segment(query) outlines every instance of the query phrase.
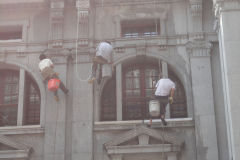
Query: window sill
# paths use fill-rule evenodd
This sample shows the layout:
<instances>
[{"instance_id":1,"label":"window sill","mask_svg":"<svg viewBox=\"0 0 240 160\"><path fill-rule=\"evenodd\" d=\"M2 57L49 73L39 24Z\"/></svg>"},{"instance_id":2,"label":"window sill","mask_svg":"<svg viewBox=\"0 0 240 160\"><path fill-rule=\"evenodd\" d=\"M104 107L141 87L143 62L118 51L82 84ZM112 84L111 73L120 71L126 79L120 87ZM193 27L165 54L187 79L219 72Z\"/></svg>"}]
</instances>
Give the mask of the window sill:
<instances>
[{"instance_id":1,"label":"window sill","mask_svg":"<svg viewBox=\"0 0 240 160\"><path fill-rule=\"evenodd\" d=\"M146 125L149 124L149 120L143 120L145 121L139 120L132 120L128 121L111 121L95 122L94 125L94 131L100 131L117 130L128 130L133 128L137 125L141 125L142 124ZM166 120L168 124L166 127L169 128L177 128L188 127L192 127L194 126L194 122L193 118L178 118L174 119L166 119ZM154 119L152 122L152 128L160 128L162 127L162 123L160 119Z\"/></svg>"},{"instance_id":2,"label":"window sill","mask_svg":"<svg viewBox=\"0 0 240 160\"><path fill-rule=\"evenodd\" d=\"M27 3L40 3L38 2L42 3L45 1L43 0L1 0L0 5L3 4L12 4Z\"/></svg>"},{"instance_id":3,"label":"window sill","mask_svg":"<svg viewBox=\"0 0 240 160\"><path fill-rule=\"evenodd\" d=\"M23 39L13 39L9 40L0 40L0 43L12 43L23 42Z\"/></svg>"},{"instance_id":4,"label":"window sill","mask_svg":"<svg viewBox=\"0 0 240 160\"><path fill-rule=\"evenodd\" d=\"M30 125L28 126L12 126L0 127L0 134L7 135L11 135L26 134L39 134L44 133L44 129L39 125Z\"/></svg>"}]
</instances>

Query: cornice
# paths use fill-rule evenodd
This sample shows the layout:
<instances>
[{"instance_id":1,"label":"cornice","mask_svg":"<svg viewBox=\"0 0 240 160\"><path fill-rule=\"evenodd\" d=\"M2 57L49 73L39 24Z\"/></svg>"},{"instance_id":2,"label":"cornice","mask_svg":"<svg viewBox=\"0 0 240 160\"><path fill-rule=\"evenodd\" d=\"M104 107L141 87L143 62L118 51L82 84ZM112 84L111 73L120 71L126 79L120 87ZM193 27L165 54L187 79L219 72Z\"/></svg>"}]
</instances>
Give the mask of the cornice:
<instances>
[{"instance_id":1,"label":"cornice","mask_svg":"<svg viewBox=\"0 0 240 160\"><path fill-rule=\"evenodd\" d=\"M208 57L210 56L210 52L212 48L212 44L210 42L202 41L189 41L186 45L186 49L188 53L189 53L191 57Z\"/></svg>"},{"instance_id":2,"label":"cornice","mask_svg":"<svg viewBox=\"0 0 240 160\"><path fill-rule=\"evenodd\" d=\"M0 9L12 9L25 8L23 9L27 8L31 8L30 9L34 7L41 8L48 7L48 2L47 4L46 0L0 0Z\"/></svg>"},{"instance_id":3,"label":"cornice","mask_svg":"<svg viewBox=\"0 0 240 160\"><path fill-rule=\"evenodd\" d=\"M134 5L138 5L155 4L166 4L170 3L185 2L185 0L147 0L149 1L143 0L103 0L105 1L99 0L93 0L94 6L100 7L115 6Z\"/></svg>"}]
</instances>

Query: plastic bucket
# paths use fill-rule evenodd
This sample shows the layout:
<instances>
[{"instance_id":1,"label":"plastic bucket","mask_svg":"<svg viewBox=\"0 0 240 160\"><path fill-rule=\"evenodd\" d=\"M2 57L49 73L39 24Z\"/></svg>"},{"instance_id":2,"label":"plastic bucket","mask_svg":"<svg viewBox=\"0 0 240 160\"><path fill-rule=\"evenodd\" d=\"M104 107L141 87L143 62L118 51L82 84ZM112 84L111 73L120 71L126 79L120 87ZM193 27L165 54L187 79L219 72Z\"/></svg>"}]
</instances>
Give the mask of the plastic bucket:
<instances>
[{"instance_id":1,"label":"plastic bucket","mask_svg":"<svg viewBox=\"0 0 240 160\"><path fill-rule=\"evenodd\" d=\"M149 114L154 117L155 117L160 115L160 104L158 100L151 100L149 103Z\"/></svg>"},{"instance_id":2,"label":"plastic bucket","mask_svg":"<svg viewBox=\"0 0 240 160\"><path fill-rule=\"evenodd\" d=\"M58 90L60 84L60 80L55 78L54 79L50 79L48 82L48 90L50 91L54 91Z\"/></svg>"}]
</instances>

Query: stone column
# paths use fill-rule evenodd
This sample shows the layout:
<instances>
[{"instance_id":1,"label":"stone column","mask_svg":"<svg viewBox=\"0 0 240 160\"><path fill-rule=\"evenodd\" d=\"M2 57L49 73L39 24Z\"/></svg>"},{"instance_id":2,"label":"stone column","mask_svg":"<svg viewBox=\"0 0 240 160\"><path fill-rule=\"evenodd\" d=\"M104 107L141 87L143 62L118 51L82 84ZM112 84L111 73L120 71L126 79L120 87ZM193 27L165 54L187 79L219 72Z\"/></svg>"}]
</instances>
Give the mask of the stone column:
<instances>
[{"instance_id":1,"label":"stone column","mask_svg":"<svg viewBox=\"0 0 240 160\"><path fill-rule=\"evenodd\" d=\"M22 126L23 125L24 117L24 101L25 97L24 97L25 81L25 70L21 68L20 70L19 83L19 88L18 103L18 110L17 115L18 113L17 120L17 124L18 126Z\"/></svg>"},{"instance_id":2,"label":"stone column","mask_svg":"<svg viewBox=\"0 0 240 160\"><path fill-rule=\"evenodd\" d=\"M240 28L239 30L240 22L240 0L214 0L215 14L217 19L217 23L219 38L220 50L221 68L223 81L223 85L226 116L228 138L229 152L229 159L236 160L240 159L240 135L239 137L240 129L239 125L240 117L240 98L239 94L240 88L239 81L240 83L240 65L239 61L240 57Z\"/></svg>"},{"instance_id":3,"label":"stone column","mask_svg":"<svg viewBox=\"0 0 240 160\"><path fill-rule=\"evenodd\" d=\"M122 119L122 64L117 64L116 69L116 95L117 99L116 97L117 103L116 103L117 105L117 109L116 107L117 111L116 110L117 114L117 121L121 121Z\"/></svg>"},{"instance_id":4,"label":"stone column","mask_svg":"<svg viewBox=\"0 0 240 160\"><path fill-rule=\"evenodd\" d=\"M215 117L214 104L213 94L212 79L211 69L210 52L212 45L209 43L202 41L196 41L187 43L187 50L190 55L190 66L191 70L192 84L194 104L194 116L195 122L196 140L197 156L197 160L203 160L201 159L210 160L218 160L218 149L217 142Z\"/></svg>"}]
</instances>

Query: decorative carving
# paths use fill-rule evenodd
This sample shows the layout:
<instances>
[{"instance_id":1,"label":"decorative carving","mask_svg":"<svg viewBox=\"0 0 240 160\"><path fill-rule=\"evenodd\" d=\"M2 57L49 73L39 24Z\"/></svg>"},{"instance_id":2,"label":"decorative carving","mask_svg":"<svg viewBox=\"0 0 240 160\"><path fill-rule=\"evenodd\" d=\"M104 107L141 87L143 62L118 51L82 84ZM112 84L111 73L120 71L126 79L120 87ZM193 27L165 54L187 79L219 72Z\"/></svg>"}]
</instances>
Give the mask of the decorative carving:
<instances>
[{"instance_id":1,"label":"decorative carving","mask_svg":"<svg viewBox=\"0 0 240 160\"><path fill-rule=\"evenodd\" d=\"M116 160L121 160L121 159L123 155L123 160L125 154L136 153L155 153L168 152L172 152L176 153L181 151L181 147L183 144L183 140L173 135L172 133L162 133L162 131L158 131L153 129L150 129L144 126L140 126L124 133L120 136L119 136L115 139L104 144L105 147L107 151L107 153L111 158L115 158L111 156L114 155L118 155L121 157L115 157ZM149 139L150 137L159 140L159 144L149 144ZM130 142L137 137L138 137L139 141L139 143L134 145L128 145L128 142ZM164 134L164 138L162 135Z\"/></svg>"},{"instance_id":2,"label":"decorative carving","mask_svg":"<svg viewBox=\"0 0 240 160\"><path fill-rule=\"evenodd\" d=\"M80 40L78 41L78 45L81 46L89 45L88 44L88 36L89 20L89 14L90 4L89 0L76 0L76 6L78 14L78 31L77 35Z\"/></svg>"},{"instance_id":3,"label":"decorative carving","mask_svg":"<svg viewBox=\"0 0 240 160\"><path fill-rule=\"evenodd\" d=\"M158 46L159 48L157 49L162 50L166 50L167 49L167 45L160 45Z\"/></svg>"},{"instance_id":4,"label":"decorative carving","mask_svg":"<svg viewBox=\"0 0 240 160\"><path fill-rule=\"evenodd\" d=\"M140 45L142 46L137 46L136 49L136 54L139 55L146 55L146 46L144 46Z\"/></svg>"},{"instance_id":5,"label":"decorative carving","mask_svg":"<svg viewBox=\"0 0 240 160\"><path fill-rule=\"evenodd\" d=\"M32 148L23 144L21 144L17 142L16 142L8 137L7 137L3 135L1 135L0 138L0 143L7 146L7 147L12 148L14 149L10 150L1 150L0 160L1 159L7 158L6 157L6 156L11 159L29 159L31 151L32 151Z\"/></svg>"},{"instance_id":6,"label":"decorative carving","mask_svg":"<svg viewBox=\"0 0 240 160\"><path fill-rule=\"evenodd\" d=\"M51 38L52 41L51 42L52 47L55 48L62 47L63 43L63 28L64 10L64 1L62 0L52 0L50 4L50 10L51 30L52 35Z\"/></svg>"},{"instance_id":7,"label":"decorative carving","mask_svg":"<svg viewBox=\"0 0 240 160\"><path fill-rule=\"evenodd\" d=\"M210 56L210 52L212 47L212 44L208 42L204 41L191 41L187 43L186 46L187 51L190 55L192 57L197 57Z\"/></svg>"},{"instance_id":8,"label":"decorative carving","mask_svg":"<svg viewBox=\"0 0 240 160\"><path fill-rule=\"evenodd\" d=\"M238 0L216 0L214 1L215 15L217 17L219 17L219 14L222 12L232 11L236 11L236 10L240 11L240 1Z\"/></svg>"},{"instance_id":9,"label":"decorative carving","mask_svg":"<svg viewBox=\"0 0 240 160\"><path fill-rule=\"evenodd\" d=\"M190 33L189 36L189 38L191 41L196 40L203 40L204 38L204 33L202 32L193 32L195 33Z\"/></svg>"},{"instance_id":10,"label":"decorative carving","mask_svg":"<svg viewBox=\"0 0 240 160\"><path fill-rule=\"evenodd\" d=\"M104 144L106 148L113 146L117 146L132 139L141 135L148 135L150 137L157 138L155 139L163 140L162 133L163 135L162 131L159 131L159 132L153 129L150 129L146 127L142 126L135 128L132 130L126 132L121 135L123 136L118 137L115 139ZM164 141L170 143L177 145L183 145L183 140L176 137L172 134L170 133L166 133L164 137Z\"/></svg>"},{"instance_id":11,"label":"decorative carving","mask_svg":"<svg viewBox=\"0 0 240 160\"><path fill-rule=\"evenodd\" d=\"M194 16L201 16L202 14L202 0L190 0L190 7L191 15Z\"/></svg>"},{"instance_id":12,"label":"decorative carving","mask_svg":"<svg viewBox=\"0 0 240 160\"><path fill-rule=\"evenodd\" d=\"M114 49L115 53L125 53L125 47L117 47L115 48Z\"/></svg>"},{"instance_id":13,"label":"decorative carving","mask_svg":"<svg viewBox=\"0 0 240 160\"><path fill-rule=\"evenodd\" d=\"M214 25L213 29L217 32L219 31L219 19L216 18L214 21Z\"/></svg>"}]
</instances>

